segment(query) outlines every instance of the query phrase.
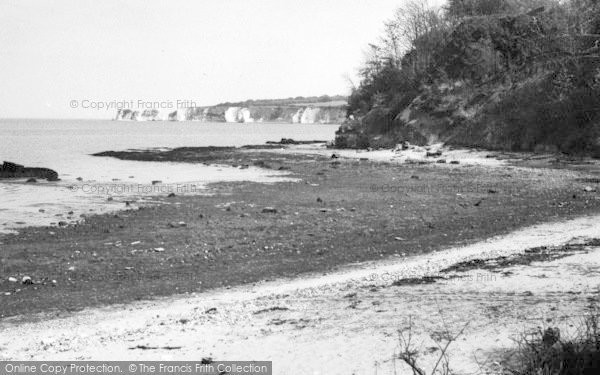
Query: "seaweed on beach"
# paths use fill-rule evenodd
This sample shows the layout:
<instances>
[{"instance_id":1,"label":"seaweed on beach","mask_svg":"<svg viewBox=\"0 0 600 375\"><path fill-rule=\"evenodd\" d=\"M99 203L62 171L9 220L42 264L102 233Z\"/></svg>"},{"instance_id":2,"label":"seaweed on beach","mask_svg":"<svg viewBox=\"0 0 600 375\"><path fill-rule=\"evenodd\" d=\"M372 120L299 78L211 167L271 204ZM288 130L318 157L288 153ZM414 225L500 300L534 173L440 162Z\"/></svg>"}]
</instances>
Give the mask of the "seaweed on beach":
<instances>
[{"instance_id":1,"label":"seaweed on beach","mask_svg":"<svg viewBox=\"0 0 600 375\"><path fill-rule=\"evenodd\" d=\"M488 259L474 259L457 263L440 271L441 273L460 272L465 272L477 269L486 270L494 272L498 272L508 267L520 265L528 265L534 262L549 262L570 256L582 252L587 253L589 247L596 247L600 246L600 239L590 239L583 243L569 244L551 247L543 246L527 249L522 253Z\"/></svg>"}]
</instances>

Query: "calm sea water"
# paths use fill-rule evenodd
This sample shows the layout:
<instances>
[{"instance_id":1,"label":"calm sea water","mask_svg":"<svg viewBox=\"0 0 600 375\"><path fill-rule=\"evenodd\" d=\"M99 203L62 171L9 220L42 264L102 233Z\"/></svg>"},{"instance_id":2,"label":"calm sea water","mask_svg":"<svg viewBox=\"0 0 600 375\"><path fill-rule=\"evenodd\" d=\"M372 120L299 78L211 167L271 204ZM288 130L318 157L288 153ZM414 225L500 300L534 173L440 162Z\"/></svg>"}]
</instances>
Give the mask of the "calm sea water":
<instances>
[{"instance_id":1,"label":"calm sea water","mask_svg":"<svg viewBox=\"0 0 600 375\"><path fill-rule=\"evenodd\" d=\"M23 181L0 180L0 233L28 225L47 225L61 221L77 220L81 214L101 212L123 208L125 200L151 200L153 195L171 191L178 193L199 193L206 184L211 182L245 180L252 181L275 182L286 178L286 174L252 168L243 170L225 166L206 166L201 164L140 162L94 157L89 155L100 151L191 146L239 146L249 144L261 144L286 138L301 140L332 140L338 125L296 124L260 124L177 122L123 122L92 120L16 120L0 120L0 161L10 161L32 167L44 167L54 169L59 173L61 181L52 183L41 181L36 184L27 184ZM154 180L161 180L163 185L151 185Z\"/></svg>"}]
</instances>

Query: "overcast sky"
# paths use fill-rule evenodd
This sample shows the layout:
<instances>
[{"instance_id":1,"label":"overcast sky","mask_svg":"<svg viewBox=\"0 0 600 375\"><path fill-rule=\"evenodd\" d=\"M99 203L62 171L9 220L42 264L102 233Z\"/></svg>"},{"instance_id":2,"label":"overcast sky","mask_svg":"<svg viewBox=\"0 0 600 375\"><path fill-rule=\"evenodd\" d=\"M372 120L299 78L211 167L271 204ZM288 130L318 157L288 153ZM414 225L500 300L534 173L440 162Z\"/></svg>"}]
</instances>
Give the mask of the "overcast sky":
<instances>
[{"instance_id":1,"label":"overcast sky","mask_svg":"<svg viewBox=\"0 0 600 375\"><path fill-rule=\"evenodd\" d=\"M403 0L171 0L167 1L63 0L1 0L0 8L0 118L110 118L115 112L81 108L85 99L88 107L94 102L129 101L192 101L199 105L209 105L225 101L236 101L254 98L282 98L299 96L347 94L350 88L345 76L354 77L363 58L367 44L376 40L381 32L383 22ZM78 108L70 108L75 100Z\"/></svg>"}]
</instances>

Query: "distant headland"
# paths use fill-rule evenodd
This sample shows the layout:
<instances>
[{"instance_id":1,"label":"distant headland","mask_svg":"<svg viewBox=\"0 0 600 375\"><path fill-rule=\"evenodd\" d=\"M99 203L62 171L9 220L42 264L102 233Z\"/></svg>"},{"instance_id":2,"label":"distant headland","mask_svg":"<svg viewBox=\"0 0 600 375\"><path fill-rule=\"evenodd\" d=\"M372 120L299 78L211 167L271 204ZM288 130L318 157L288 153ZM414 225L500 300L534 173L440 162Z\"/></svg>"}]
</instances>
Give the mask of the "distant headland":
<instances>
[{"instance_id":1,"label":"distant headland","mask_svg":"<svg viewBox=\"0 0 600 375\"><path fill-rule=\"evenodd\" d=\"M341 96L329 96L325 95L317 97L301 97L282 99L250 100L242 102L228 102L210 106L202 106L181 108L170 112L162 112L157 109L136 110L132 109L119 109L114 120L121 121L188 121L211 122L235 122L240 123L267 122L302 123L341 124L347 117L347 97Z\"/></svg>"}]
</instances>

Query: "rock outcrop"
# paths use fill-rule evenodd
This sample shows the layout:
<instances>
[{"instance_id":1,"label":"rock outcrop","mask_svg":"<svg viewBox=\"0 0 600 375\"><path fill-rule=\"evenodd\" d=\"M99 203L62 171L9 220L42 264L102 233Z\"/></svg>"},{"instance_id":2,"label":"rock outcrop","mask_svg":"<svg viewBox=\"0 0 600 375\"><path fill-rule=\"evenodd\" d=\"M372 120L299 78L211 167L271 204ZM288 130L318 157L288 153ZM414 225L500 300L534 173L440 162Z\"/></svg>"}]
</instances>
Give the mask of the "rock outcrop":
<instances>
[{"instance_id":1,"label":"rock outcrop","mask_svg":"<svg viewBox=\"0 0 600 375\"><path fill-rule=\"evenodd\" d=\"M47 179L49 181L55 181L59 180L58 173L53 170L45 168L33 168L25 167L21 165L10 162L4 162L0 167L0 179L10 179L33 178Z\"/></svg>"}]
</instances>

